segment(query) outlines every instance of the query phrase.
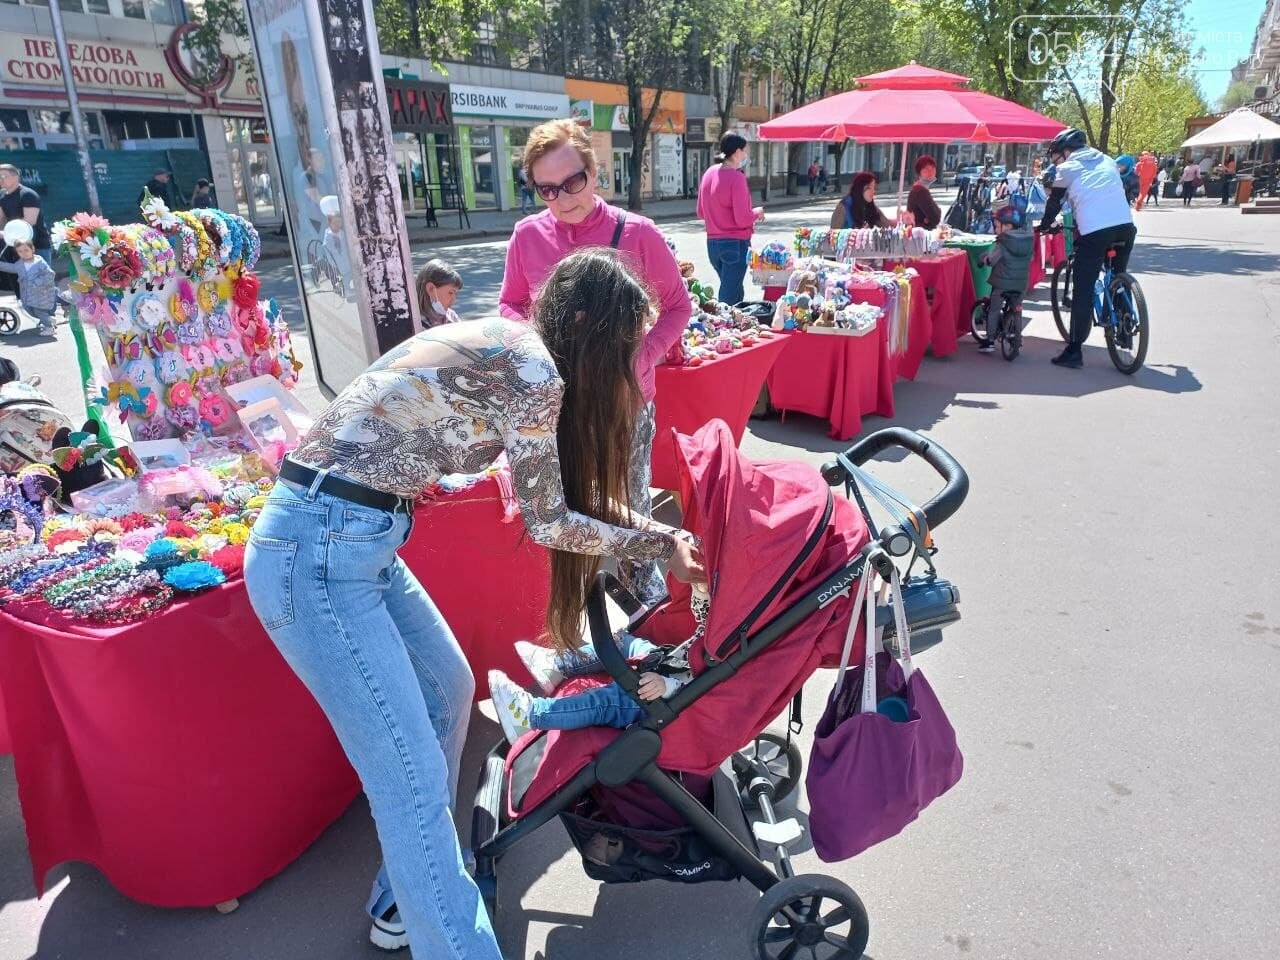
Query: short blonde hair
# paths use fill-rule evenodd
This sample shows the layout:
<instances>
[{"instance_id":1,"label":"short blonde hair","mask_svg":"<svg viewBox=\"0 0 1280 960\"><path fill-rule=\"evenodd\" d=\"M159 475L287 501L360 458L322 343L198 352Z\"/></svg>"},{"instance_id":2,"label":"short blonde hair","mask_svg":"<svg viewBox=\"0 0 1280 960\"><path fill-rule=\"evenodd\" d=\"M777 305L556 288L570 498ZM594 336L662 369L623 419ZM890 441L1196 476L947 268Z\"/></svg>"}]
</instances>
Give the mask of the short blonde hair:
<instances>
[{"instance_id":1,"label":"short blonde hair","mask_svg":"<svg viewBox=\"0 0 1280 960\"><path fill-rule=\"evenodd\" d=\"M551 152L566 144L572 146L582 160L588 173L594 175L597 166L595 157L588 134L580 124L574 120L565 118L546 122L534 128L530 133L526 144L523 161L526 175L532 185L533 179L533 167L541 159Z\"/></svg>"}]
</instances>

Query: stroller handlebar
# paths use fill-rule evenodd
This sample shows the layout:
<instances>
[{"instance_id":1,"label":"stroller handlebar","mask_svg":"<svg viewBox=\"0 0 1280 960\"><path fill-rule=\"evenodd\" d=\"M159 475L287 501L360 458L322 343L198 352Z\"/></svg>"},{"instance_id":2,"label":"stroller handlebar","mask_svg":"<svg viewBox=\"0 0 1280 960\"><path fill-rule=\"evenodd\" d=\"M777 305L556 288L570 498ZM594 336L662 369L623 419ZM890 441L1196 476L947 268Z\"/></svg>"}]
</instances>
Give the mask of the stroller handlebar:
<instances>
[{"instance_id":1,"label":"stroller handlebar","mask_svg":"<svg viewBox=\"0 0 1280 960\"><path fill-rule=\"evenodd\" d=\"M596 655L608 673L631 699L644 708L647 714L665 723L675 716L664 700L646 701L639 695L640 675L625 659L614 640L605 603L606 594L630 597L613 573L599 572L588 595L587 602L588 625L593 647Z\"/></svg>"},{"instance_id":2,"label":"stroller handlebar","mask_svg":"<svg viewBox=\"0 0 1280 960\"><path fill-rule=\"evenodd\" d=\"M848 449L845 455L854 463L860 466L890 447L901 447L925 460L946 482L943 490L927 502L922 509L929 527L939 526L957 512L967 496L969 483L966 471L943 447L913 431L903 427L889 427L871 434ZM822 466L822 475L829 485L838 486L848 481L847 470L836 461Z\"/></svg>"}]
</instances>

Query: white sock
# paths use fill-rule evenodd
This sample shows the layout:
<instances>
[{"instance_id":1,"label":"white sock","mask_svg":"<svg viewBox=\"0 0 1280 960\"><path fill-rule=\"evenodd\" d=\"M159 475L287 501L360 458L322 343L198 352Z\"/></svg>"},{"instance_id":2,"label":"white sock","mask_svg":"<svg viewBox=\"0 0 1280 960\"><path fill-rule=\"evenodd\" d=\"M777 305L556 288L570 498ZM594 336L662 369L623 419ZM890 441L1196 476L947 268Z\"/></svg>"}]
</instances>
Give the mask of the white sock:
<instances>
[{"instance_id":1,"label":"white sock","mask_svg":"<svg viewBox=\"0 0 1280 960\"><path fill-rule=\"evenodd\" d=\"M556 651L527 641L517 641L514 645L517 655L544 694L551 696L564 678L564 674L556 667Z\"/></svg>"},{"instance_id":2,"label":"white sock","mask_svg":"<svg viewBox=\"0 0 1280 960\"><path fill-rule=\"evenodd\" d=\"M532 700L532 696L516 684L501 671L493 670L487 675L493 704L504 734L510 743L514 743L522 735L530 730L529 716Z\"/></svg>"}]
</instances>

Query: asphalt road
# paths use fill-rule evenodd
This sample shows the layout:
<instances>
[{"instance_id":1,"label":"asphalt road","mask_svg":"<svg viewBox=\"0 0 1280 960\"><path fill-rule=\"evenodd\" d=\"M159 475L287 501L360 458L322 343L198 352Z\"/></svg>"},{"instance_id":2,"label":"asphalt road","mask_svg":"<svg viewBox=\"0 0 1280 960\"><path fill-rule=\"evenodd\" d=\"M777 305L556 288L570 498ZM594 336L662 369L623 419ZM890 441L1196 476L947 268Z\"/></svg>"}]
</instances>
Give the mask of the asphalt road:
<instances>
[{"instance_id":1,"label":"asphalt road","mask_svg":"<svg viewBox=\"0 0 1280 960\"><path fill-rule=\"evenodd\" d=\"M1147 294L1154 332L1147 368L1131 379L1114 372L1100 343L1088 347L1084 371L1062 371L1047 364L1059 346L1043 295L1028 308L1032 321L1024 354L1013 365L965 346L950 359L926 360L915 383L899 383L894 421L937 439L969 469L973 490L962 512L938 532L940 570L962 587L964 619L920 662L954 723L967 762L963 781L901 834L848 863L823 866L809 849L799 855L798 869L841 876L860 893L871 915L873 960L1063 960L1067 958L1270 958L1280 953L1280 826L1279 699L1272 671L1280 667L1280 512L1274 490L1280 471L1280 254L1280 220L1171 204L1143 212L1132 266ZM296 863L247 897L235 914L150 909L122 899L93 868L71 864L54 872L52 894L34 901L10 760L0 760L0 957L4 960L373 960L361 907L378 854L367 807L361 800ZM503 861L500 937L508 958L742 958L755 892L744 884L601 886L586 878L561 826L550 825ZM816 419L751 422L743 446L753 456L823 461L837 446ZM467 279L459 311L471 317L493 308L504 244L491 241L441 250ZM65 346L30 346L18 337L16 357L62 394ZM914 463L890 462L877 472L922 498L932 489L927 472ZM684 256L707 266L697 224L668 225ZM785 239L790 227L816 218L796 211L771 217L761 234ZM809 737L832 676L821 672L808 685ZM496 725L477 713L468 759L496 737ZM268 270L266 289L288 293L287 267Z\"/></svg>"}]
</instances>

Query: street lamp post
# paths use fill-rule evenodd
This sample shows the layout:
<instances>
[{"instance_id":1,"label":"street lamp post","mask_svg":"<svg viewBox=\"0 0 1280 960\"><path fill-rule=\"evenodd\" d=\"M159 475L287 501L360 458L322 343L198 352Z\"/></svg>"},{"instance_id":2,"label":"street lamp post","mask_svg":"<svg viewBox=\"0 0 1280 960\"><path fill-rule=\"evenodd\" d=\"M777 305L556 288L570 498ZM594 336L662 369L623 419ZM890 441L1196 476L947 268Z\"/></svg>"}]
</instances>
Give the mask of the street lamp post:
<instances>
[{"instance_id":1,"label":"street lamp post","mask_svg":"<svg viewBox=\"0 0 1280 960\"><path fill-rule=\"evenodd\" d=\"M56 47L68 98L70 116L83 178L88 198L90 212L100 214L101 210L86 137L70 60L59 0L48 0Z\"/></svg>"}]
</instances>

